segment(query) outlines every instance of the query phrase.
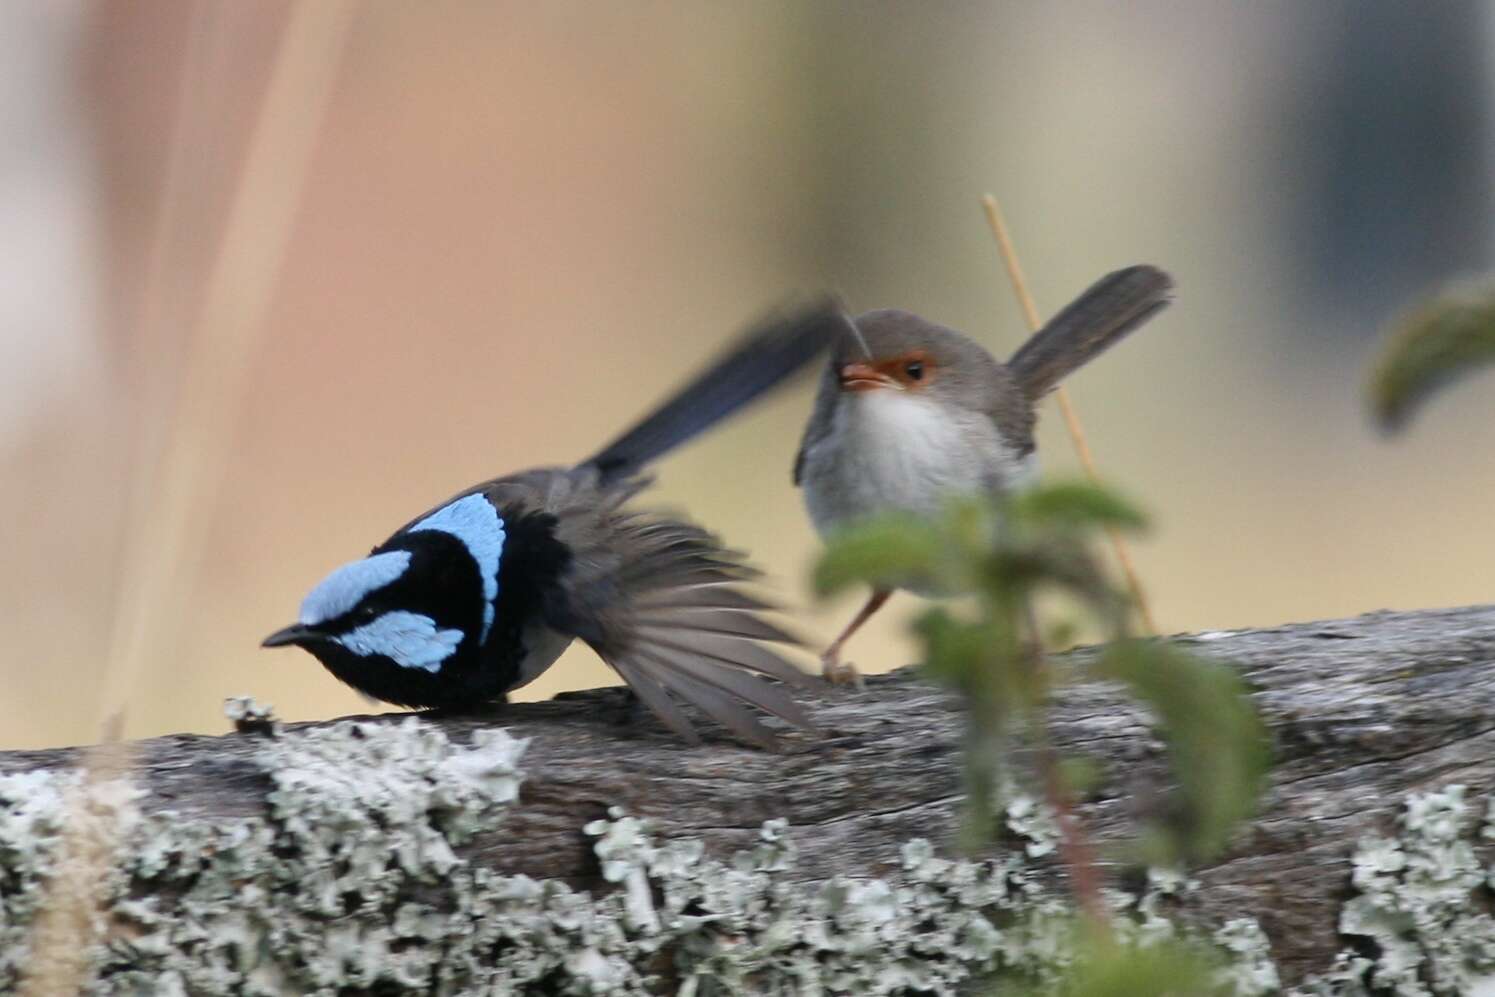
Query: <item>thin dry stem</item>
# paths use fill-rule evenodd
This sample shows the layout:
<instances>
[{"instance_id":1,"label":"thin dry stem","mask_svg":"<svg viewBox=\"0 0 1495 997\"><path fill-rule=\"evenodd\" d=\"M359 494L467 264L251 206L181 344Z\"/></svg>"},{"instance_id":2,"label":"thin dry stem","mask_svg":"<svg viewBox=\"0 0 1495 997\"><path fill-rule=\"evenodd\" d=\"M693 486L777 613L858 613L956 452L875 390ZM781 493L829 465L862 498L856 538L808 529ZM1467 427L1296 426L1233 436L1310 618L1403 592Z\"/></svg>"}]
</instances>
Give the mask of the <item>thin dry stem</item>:
<instances>
[{"instance_id":1,"label":"thin dry stem","mask_svg":"<svg viewBox=\"0 0 1495 997\"><path fill-rule=\"evenodd\" d=\"M1069 877L1076 904L1082 915L1099 931L1108 936L1110 932L1109 919L1101 888L1102 884L1095 849L1074 807L1063 782L1057 753L1046 735L1038 747L1037 762L1040 768L1046 801L1055 814L1060 833L1058 847L1059 855Z\"/></svg>"},{"instance_id":2,"label":"thin dry stem","mask_svg":"<svg viewBox=\"0 0 1495 997\"><path fill-rule=\"evenodd\" d=\"M304 0L291 9L206 289L201 317L187 343L179 401L171 417L158 482L140 536L131 538L131 555L122 572L122 600L102 702L105 715L119 710L137 685L143 662L167 658L183 615L177 606L208 532L230 450L225 444L245 393L250 365L279 271L353 7L350 0Z\"/></svg>"},{"instance_id":3,"label":"thin dry stem","mask_svg":"<svg viewBox=\"0 0 1495 997\"><path fill-rule=\"evenodd\" d=\"M1029 726L1046 803L1054 813L1059 827L1058 854L1068 876L1077 907L1081 914L1102 937L1109 938L1111 933L1094 846L1074 807L1062 775L1059 756L1049 732L1043 703L1030 710ZM1037 614L1030 599L1025 598L1023 603L1029 639L1019 651L1025 667L1029 670L1030 688L1043 688L1045 656Z\"/></svg>"},{"instance_id":4,"label":"thin dry stem","mask_svg":"<svg viewBox=\"0 0 1495 997\"><path fill-rule=\"evenodd\" d=\"M182 615L178 607L209 526L226 465L226 441L245 393L249 364L279 270L353 10L352 0L303 0L291 9L207 286L201 319L187 342L176 405L154 404L141 433L147 459L136 473L149 476L154 441L162 439L159 475L148 484L135 482L115 623L100 701L103 742L82 754L80 782L66 803L66 830L53 863L47 898L31 939L31 968L20 992L33 997L79 992L89 972L89 957L103 927L99 908L119 843L118 813L100 799L107 784L120 782L128 798L133 749L121 741L128 702L147 661L168 658ZM185 149L173 148L149 274L144 314L149 322L160 318L167 242L175 223ZM216 2L195 9L173 143L185 147L192 94Z\"/></svg>"},{"instance_id":5,"label":"thin dry stem","mask_svg":"<svg viewBox=\"0 0 1495 997\"><path fill-rule=\"evenodd\" d=\"M101 903L119 845L118 812L109 802L108 783L124 783L112 794L118 802L128 800L133 748L117 741L118 723L109 725L117 738L84 750L80 765L82 779L65 795L66 829L53 861L45 899L32 929L28 970L19 990L22 997L49 997L80 992L89 974L94 943L103 928Z\"/></svg>"},{"instance_id":6,"label":"thin dry stem","mask_svg":"<svg viewBox=\"0 0 1495 997\"><path fill-rule=\"evenodd\" d=\"M143 612L136 588L151 555L159 471L165 462L183 377L178 346L190 333L184 312L185 282L172 271L179 248L183 213L192 190L194 161L211 142L217 106L222 100L220 73L213 72L222 61L229 33L222 0L199 0L193 7L173 111L171 140L152 232L138 315L129 334L149 361L142 366L142 386L135 412L129 487L123 504L122 539L112 624L105 661L111 668L127 670L109 685L111 693L132 688L138 676L132 672L139 658L130 659L131 634ZM98 704L101 721L118 716L123 705L106 695Z\"/></svg>"},{"instance_id":7,"label":"thin dry stem","mask_svg":"<svg viewBox=\"0 0 1495 997\"><path fill-rule=\"evenodd\" d=\"M982 204L1001 251L1006 269L1030 330L1036 332L1042 325L1036 304L1029 290L998 202L993 195L987 194L982 197ZM1142 622L1148 634L1157 634L1158 630L1151 608L1124 537L1114 528L1108 527L1106 532L1133 598ZM1086 475L1092 482L1098 482L1099 476L1082 424L1065 387L1061 384L1055 392L1058 404L1067 429Z\"/></svg>"}]
</instances>

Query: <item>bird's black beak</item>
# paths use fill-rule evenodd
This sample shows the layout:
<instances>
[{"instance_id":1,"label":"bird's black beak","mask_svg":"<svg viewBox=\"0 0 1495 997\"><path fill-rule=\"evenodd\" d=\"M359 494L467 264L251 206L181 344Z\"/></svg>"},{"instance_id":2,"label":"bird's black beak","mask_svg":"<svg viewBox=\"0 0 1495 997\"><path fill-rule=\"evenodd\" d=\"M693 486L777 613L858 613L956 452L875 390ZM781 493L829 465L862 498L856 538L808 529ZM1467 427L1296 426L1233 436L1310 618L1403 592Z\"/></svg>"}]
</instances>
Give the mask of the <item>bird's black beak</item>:
<instances>
[{"instance_id":1,"label":"bird's black beak","mask_svg":"<svg viewBox=\"0 0 1495 997\"><path fill-rule=\"evenodd\" d=\"M300 624L295 624L272 633L262 641L262 647L276 647L300 644L317 636L317 631L310 627Z\"/></svg>"}]
</instances>

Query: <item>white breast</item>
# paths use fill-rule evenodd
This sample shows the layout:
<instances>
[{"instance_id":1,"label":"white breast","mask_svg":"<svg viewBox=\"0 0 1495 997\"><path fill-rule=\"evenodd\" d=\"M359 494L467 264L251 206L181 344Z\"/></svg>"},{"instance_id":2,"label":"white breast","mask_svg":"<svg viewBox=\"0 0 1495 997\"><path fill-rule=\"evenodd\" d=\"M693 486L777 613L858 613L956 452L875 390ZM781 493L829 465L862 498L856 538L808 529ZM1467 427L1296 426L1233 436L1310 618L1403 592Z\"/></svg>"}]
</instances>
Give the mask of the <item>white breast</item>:
<instances>
[{"instance_id":1,"label":"white breast","mask_svg":"<svg viewBox=\"0 0 1495 997\"><path fill-rule=\"evenodd\" d=\"M806 451L803 482L809 514L822 535L854 520L892 509L934 516L950 497L1005 489L1019 484L1034 471L1033 456L1022 457L999 435L992 420L982 413L956 410L925 398L890 388L843 398L835 411L832 431Z\"/></svg>"}]
</instances>

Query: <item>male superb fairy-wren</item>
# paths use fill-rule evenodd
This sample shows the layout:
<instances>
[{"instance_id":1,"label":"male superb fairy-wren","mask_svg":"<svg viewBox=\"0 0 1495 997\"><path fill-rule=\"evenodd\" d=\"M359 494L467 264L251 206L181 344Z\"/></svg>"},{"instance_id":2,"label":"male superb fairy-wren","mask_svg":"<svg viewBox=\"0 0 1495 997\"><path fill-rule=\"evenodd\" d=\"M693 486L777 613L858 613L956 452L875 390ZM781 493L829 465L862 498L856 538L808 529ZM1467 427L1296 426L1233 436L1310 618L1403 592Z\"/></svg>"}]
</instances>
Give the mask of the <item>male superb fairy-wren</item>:
<instances>
[{"instance_id":1,"label":"male superb fairy-wren","mask_svg":"<svg viewBox=\"0 0 1495 997\"><path fill-rule=\"evenodd\" d=\"M339 679L370 697L404 706L461 709L496 702L543 673L575 638L590 645L666 725L691 741L698 737L676 700L690 703L746 740L772 745L774 737L747 705L806 726L805 716L781 683L804 683L806 675L764 644L791 638L759 614L767 606L736 586L755 572L702 528L675 518L634 509L627 502L649 482L640 472L652 461L738 410L814 359L849 328L840 306L828 301L768 319L748 332L709 369L619 438L579 464L522 471L475 485L409 521L365 557L336 569L304 598L297 622L265 638L265 646L297 645L312 653Z\"/></svg>"}]
</instances>

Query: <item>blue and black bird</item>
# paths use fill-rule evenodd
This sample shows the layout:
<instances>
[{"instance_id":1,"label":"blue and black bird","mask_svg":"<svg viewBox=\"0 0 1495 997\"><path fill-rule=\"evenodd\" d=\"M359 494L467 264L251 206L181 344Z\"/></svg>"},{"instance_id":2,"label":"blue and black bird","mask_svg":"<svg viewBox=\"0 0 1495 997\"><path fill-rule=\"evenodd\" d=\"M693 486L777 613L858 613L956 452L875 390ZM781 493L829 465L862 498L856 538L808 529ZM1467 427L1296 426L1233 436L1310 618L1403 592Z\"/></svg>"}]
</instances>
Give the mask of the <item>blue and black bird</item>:
<instances>
[{"instance_id":1,"label":"blue and black bird","mask_svg":"<svg viewBox=\"0 0 1495 997\"><path fill-rule=\"evenodd\" d=\"M404 706L463 710L498 702L545 671L574 639L584 640L669 727L692 742L699 738L676 700L692 704L746 740L771 745L773 738L747 704L804 727L806 719L784 687L761 677L802 684L810 679L763 643L792 639L758 614L768 606L737 587L756 573L707 531L669 516L632 509L627 502L650 482L640 473L647 464L741 408L811 361L849 329L843 312L829 301L767 319L747 333L705 372L618 439L574 467L539 468L500 477L469 488L407 523L365 557L336 569L305 597L297 622L265 638L264 646L299 645L315 655L337 678L370 697Z\"/></svg>"}]
</instances>

